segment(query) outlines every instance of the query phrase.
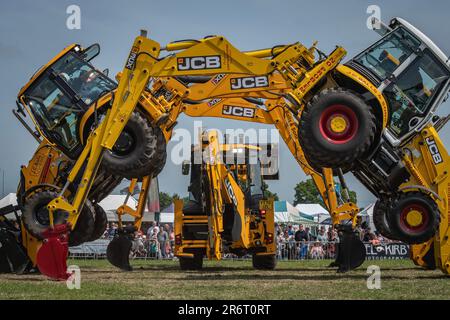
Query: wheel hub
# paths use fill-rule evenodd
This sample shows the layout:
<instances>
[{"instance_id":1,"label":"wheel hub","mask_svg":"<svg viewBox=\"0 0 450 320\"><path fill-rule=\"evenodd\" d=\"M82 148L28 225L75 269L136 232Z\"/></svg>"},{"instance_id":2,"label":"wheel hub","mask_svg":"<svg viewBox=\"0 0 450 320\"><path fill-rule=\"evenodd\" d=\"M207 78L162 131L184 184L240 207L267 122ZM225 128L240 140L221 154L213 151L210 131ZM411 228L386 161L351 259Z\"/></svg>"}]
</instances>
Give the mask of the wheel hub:
<instances>
[{"instance_id":1,"label":"wheel hub","mask_svg":"<svg viewBox=\"0 0 450 320\"><path fill-rule=\"evenodd\" d=\"M348 123L346 118L342 115L336 115L332 117L331 116L330 125L330 129L334 132L338 134L343 133L348 127Z\"/></svg>"},{"instance_id":2,"label":"wheel hub","mask_svg":"<svg viewBox=\"0 0 450 320\"><path fill-rule=\"evenodd\" d=\"M38 223L44 226L46 226L50 225L50 221L49 212L46 206L41 206L35 213L35 218Z\"/></svg>"},{"instance_id":3,"label":"wheel hub","mask_svg":"<svg viewBox=\"0 0 450 320\"><path fill-rule=\"evenodd\" d=\"M135 139L134 138L131 134L126 131L123 131L120 135L115 144L113 148L114 153L121 156L128 154L133 148L135 143Z\"/></svg>"},{"instance_id":4,"label":"wheel hub","mask_svg":"<svg viewBox=\"0 0 450 320\"><path fill-rule=\"evenodd\" d=\"M421 225L423 221L421 212L420 212L417 210L410 210L406 215L406 220L409 225L413 227L417 227Z\"/></svg>"},{"instance_id":5,"label":"wheel hub","mask_svg":"<svg viewBox=\"0 0 450 320\"><path fill-rule=\"evenodd\" d=\"M424 230L427 226L429 218L427 209L422 206L418 204L410 204L401 211L400 220L401 227L411 232L420 232Z\"/></svg>"},{"instance_id":6,"label":"wheel hub","mask_svg":"<svg viewBox=\"0 0 450 320\"><path fill-rule=\"evenodd\" d=\"M331 105L322 113L319 122L319 126L320 132L325 139L331 143L336 144L343 144L352 140L356 135L358 128L358 120L354 111L349 107L345 105Z\"/></svg>"}]
</instances>

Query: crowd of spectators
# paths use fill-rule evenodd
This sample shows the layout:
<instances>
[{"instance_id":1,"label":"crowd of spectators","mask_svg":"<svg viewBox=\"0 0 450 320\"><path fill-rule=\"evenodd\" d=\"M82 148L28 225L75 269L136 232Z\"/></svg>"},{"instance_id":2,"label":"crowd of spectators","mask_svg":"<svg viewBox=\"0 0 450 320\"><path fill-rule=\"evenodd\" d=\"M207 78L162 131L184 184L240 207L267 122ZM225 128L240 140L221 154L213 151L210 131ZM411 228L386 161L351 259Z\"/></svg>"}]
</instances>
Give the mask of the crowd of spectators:
<instances>
[{"instance_id":1,"label":"crowd of spectators","mask_svg":"<svg viewBox=\"0 0 450 320\"><path fill-rule=\"evenodd\" d=\"M313 230L309 227L302 224L297 225L289 224L282 225L276 224L277 255L279 259L289 259L287 260L297 259L301 260L306 259L331 259L335 258L336 250L336 244L340 242L337 230L331 226L322 225L313 227ZM386 239L377 231L373 232L367 224L363 223L358 223L357 230L362 241L376 245L383 243L390 242L390 240Z\"/></svg>"},{"instance_id":2,"label":"crowd of spectators","mask_svg":"<svg viewBox=\"0 0 450 320\"><path fill-rule=\"evenodd\" d=\"M135 231L134 236L133 244L131 252L134 257L151 257L160 259L167 258L173 258L174 254L173 250L174 246L174 236L173 227L168 224L161 225L157 222L150 222L149 226L143 226L140 231ZM118 224L114 222L110 222L108 227L103 236L103 239L113 239L117 232L118 228Z\"/></svg>"}]
</instances>

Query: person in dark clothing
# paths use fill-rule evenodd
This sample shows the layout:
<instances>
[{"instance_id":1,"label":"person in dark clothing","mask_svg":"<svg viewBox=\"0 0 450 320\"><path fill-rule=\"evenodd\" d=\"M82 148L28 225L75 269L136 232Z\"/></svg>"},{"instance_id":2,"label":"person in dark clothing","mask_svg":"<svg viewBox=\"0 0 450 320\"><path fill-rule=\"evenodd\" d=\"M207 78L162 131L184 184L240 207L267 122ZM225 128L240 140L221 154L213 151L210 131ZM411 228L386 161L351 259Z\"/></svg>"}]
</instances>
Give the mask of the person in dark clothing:
<instances>
[{"instance_id":1,"label":"person in dark clothing","mask_svg":"<svg viewBox=\"0 0 450 320\"><path fill-rule=\"evenodd\" d=\"M307 258L308 248L308 241L310 241L310 237L309 230L305 230L303 225L301 224L300 224L298 229L295 234L294 237L295 240L298 245L298 258L302 260L303 259Z\"/></svg>"},{"instance_id":2,"label":"person in dark clothing","mask_svg":"<svg viewBox=\"0 0 450 320\"><path fill-rule=\"evenodd\" d=\"M310 240L310 236L308 232L305 230L303 225L301 224L300 223L299 228L296 232L294 236L296 242L300 242L304 240L304 241L308 241Z\"/></svg>"}]
</instances>

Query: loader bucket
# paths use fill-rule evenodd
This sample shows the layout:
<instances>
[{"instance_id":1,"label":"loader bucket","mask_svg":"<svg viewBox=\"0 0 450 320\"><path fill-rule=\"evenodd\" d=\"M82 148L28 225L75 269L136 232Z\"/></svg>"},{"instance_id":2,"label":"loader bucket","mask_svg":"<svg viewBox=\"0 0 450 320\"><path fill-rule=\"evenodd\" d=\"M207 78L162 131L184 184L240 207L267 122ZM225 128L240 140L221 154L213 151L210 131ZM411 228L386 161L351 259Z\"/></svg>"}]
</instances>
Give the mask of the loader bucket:
<instances>
[{"instance_id":1,"label":"loader bucket","mask_svg":"<svg viewBox=\"0 0 450 320\"><path fill-rule=\"evenodd\" d=\"M127 234L122 231L116 236L114 238L109 244L107 248L107 258L110 263L114 266L119 268L124 271L133 271L129 261L130 251L131 253L132 244L131 235Z\"/></svg>"},{"instance_id":2,"label":"loader bucket","mask_svg":"<svg viewBox=\"0 0 450 320\"><path fill-rule=\"evenodd\" d=\"M11 272L20 274L24 272L30 261L27 255L25 250L17 241L16 237L11 232L7 230L2 228L0 231L0 273L9 273Z\"/></svg>"},{"instance_id":3,"label":"loader bucket","mask_svg":"<svg viewBox=\"0 0 450 320\"><path fill-rule=\"evenodd\" d=\"M54 226L54 229L48 229L43 234L45 238L44 239L41 247L37 253L37 265L41 273L55 280L67 280L71 276L67 272L67 262L66 262L68 254L68 233L70 229L67 224L63 224Z\"/></svg>"},{"instance_id":4,"label":"loader bucket","mask_svg":"<svg viewBox=\"0 0 450 320\"><path fill-rule=\"evenodd\" d=\"M350 230L343 230L340 239L338 246L336 261L332 265L338 267L338 272L343 273L355 269L361 265L365 261L366 255L366 250L365 246L358 236L354 231Z\"/></svg>"}]
</instances>

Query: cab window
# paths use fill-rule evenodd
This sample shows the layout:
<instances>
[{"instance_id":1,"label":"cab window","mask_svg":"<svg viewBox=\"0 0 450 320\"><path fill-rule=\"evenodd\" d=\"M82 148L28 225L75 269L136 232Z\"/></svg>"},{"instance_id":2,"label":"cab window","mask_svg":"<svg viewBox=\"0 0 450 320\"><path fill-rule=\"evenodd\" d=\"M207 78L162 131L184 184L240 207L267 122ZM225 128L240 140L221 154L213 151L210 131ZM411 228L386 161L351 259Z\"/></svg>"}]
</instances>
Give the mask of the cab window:
<instances>
[{"instance_id":1,"label":"cab window","mask_svg":"<svg viewBox=\"0 0 450 320\"><path fill-rule=\"evenodd\" d=\"M390 76L411 54L419 48L420 44L415 38L402 28L399 28L387 35L373 46L363 52L356 57L354 61L368 69L382 80L383 80Z\"/></svg>"},{"instance_id":2,"label":"cab window","mask_svg":"<svg viewBox=\"0 0 450 320\"><path fill-rule=\"evenodd\" d=\"M77 147L78 143L77 134L77 124L78 118L82 115L82 111L77 105L73 104L69 98L57 87L55 83L47 78L44 78L24 94L24 98L34 116L52 141L59 143L65 148L70 151Z\"/></svg>"},{"instance_id":3,"label":"cab window","mask_svg":"<svg viewBox=\"0 0 450 320\"><path fill-rule=\"evenodd\" d=\"M391 122L390 125L391 130L399 137L404 135L414 128L410 124L411 119L425 116L431 106L432 101L436 94L449 77L449 71L426 49L424 53L420 56L383 91L388 100L390 107Z\"/></svg>"}]
</instances>

